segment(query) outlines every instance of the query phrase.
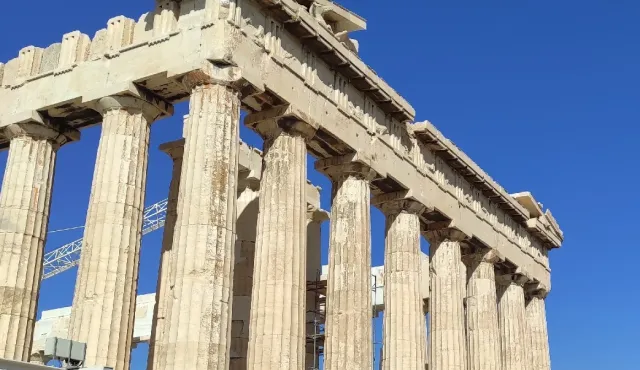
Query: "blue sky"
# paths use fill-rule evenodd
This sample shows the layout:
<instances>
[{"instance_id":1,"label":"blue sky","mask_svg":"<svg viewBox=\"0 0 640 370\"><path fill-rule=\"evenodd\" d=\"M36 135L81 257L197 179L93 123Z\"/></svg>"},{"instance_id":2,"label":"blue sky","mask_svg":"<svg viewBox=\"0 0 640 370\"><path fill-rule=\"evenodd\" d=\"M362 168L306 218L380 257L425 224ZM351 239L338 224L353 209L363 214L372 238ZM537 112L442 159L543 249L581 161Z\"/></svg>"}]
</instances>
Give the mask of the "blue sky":
<instances>
[{"instance_id":1,"label":"blue sky","mask_svg":"<svg viewBox=\"0 0 640 370\"><path fill-rule=\"evenodd\" d=\"M553 212L565 233L566 244L551 254L553 290L547 301L552 358L554 370L593 369L637 370L640 359L635 343L640 327L637 310L640 290L635 282L640 252L636 236L640 198L637 191L640 129L637 124L640 114L640 54L638 44L640 4L626 0L613 2L585 0L507 2L498 0L441 2L412 0L397 2L374 0L341 0L343 4L368 19L368 30L354 35L360 41L362 58L415 107L418 120L428 119L510 192L530 191ZM0 61L12 59L24 45L45 46L59 41L64 33L78 29L92 36L109 18L122 14L136 19L153 5L152 0L61 1L5 1L0 25ZM82 141L63 147L59 152L50 223L51 230L84 224L100 127L84 130ZM176 107L176 117L158 122L153 127L147 191L147 205L166 197L170 173L170 159L156 149L159 144L181 137L181 116L188 110L185 104ZM75 269L43 282L39 309L49 309L71 304ZM143 238L139 293L154 292L161 239L160 231ZM382 264L384 240L381 212L372 210L373 264ZM81 231L51 234L47 246L48 251L81 236ZM324 188L323 205L328 209L330 183L310 169L309 177ZM147 349L143 346L134 351L134 369L143 369ZM246 130L241 133L248 142L259 145L260 140ZM6 161L6 152L0 154L0 169Z\"/></svg>"}]
</instances>

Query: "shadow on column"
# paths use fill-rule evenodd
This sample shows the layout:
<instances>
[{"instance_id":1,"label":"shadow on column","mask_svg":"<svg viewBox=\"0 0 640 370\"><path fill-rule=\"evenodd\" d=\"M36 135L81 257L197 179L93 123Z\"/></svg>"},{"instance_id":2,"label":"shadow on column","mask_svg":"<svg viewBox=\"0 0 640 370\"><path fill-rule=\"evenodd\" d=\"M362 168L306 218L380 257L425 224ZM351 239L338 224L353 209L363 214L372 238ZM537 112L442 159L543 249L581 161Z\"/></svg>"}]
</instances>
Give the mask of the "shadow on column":
<instances>
[{"instance_id":1,"label":"shadow on column","mask_svg":"<svg viewBox=\"0 0 640 370\"><path fill-rule=\"evenodd\" d=\"M249 337L249 327L253 270L258 214L259 210L258 191L248 188L239 193L238 204L238 212L236 226L237 237L235 251L232 316L232 324L230 360L230 370L245 370L247 366L247 353Z\"/></svg>"}]
</instances>

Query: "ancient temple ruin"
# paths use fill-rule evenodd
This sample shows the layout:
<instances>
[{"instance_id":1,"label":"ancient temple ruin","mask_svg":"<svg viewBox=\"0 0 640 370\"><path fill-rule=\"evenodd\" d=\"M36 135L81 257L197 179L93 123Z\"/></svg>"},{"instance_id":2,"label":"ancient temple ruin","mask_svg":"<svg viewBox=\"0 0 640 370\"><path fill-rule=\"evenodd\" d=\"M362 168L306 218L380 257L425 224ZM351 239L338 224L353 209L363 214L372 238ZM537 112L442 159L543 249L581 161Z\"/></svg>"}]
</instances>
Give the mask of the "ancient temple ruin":
<instances>
[{"instance_id":1,"label":"ancient temple ruin","mask_svg":"<svg viewBox=\"0 0 640 370\"><path fill-rule=\"evenodd\" d=\"M133 336L150 129L155 121L173 115L173 104L190 101L182 139L162 146L174 162L154 313L151 321L149 370L310 369L315 348L309 349L309 313L322 305L324 369L373 369L370 206L378 207L386 217L383 370L445 370L550 370L550 364L544 301L551 287L548 252L562 244L563 234L552 215L528 193L509 194L429 122L414 122L415 110L358 56L358 44L350 34L367 28L364 19L328 0L158 0L138 21L118 15L92 37L77 30L62 36L62 41L45 48L27 46L0 68L0 148L10 150L0 197L0 358L38 361L32 346L56 155L68 143L79 139L83 128L101 123L102 127L74 297L68 321L68 338L87 344L85 365L128 370ZM320 304L310 293L320 280L309 272L310 260L319 263L319 223L330 221L329 256ZM332 180L331 210L320 210L317 189L307 183L307 153L316 158L315 168ZM256 153L260 169L252 171L250 153L238 139L242 123L264 137L264 152ZM430 241L428 269L420 254L420 237ZM240 110L247 113L241 124Z\"/></svg>"}]
</instances>

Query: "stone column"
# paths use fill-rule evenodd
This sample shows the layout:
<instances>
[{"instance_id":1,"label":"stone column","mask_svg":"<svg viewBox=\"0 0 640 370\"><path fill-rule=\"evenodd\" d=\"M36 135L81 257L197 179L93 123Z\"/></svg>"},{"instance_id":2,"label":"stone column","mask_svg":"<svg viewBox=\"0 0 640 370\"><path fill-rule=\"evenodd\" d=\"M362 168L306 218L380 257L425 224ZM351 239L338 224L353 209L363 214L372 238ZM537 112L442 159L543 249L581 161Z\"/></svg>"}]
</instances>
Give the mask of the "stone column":
<instances>
[{"instance_id":1,"label":"stone column","mask_svg":"<svg viewBox=\"0 0 640 370\"><path fill-rule=\"evenodd\" d=\"M307 154L306 140L314 135L315 129L288 111L284 112L277 108L246 116L245 123L254 129L265 139L260 194L259 213L251 307L250 334L248 352L248 369L254 370L285 369L300 369L304 367L305 357L306 243L306 159Z\"/></svg>"},{"instance_id":2,"label":"stone column","mask_svg":"<svg viewBox=\"0 0 640 370\"><path fill-rule=\"evenodd\" d=\"M100 99L96 104L96 108L103 116L102 131L99 144L88 211L71 315L70 334L72 339L87 344L85 366L105 366L120 370L128 369L130 356L137 287L138 269L147 167L150 124L168 110L171 106L154 104L135 96L113 96Z\"/></svg>"},{"instance_id":3,"label":"stone column","mask_svg":"<svg viewBox=\"0 0 640 370\"><path fill-rule=\"evenodd\" d=\"M499 322L501 332L502 366L503 370L529 370L527 365L528 361L527 350L528 350L526 321L523 286L528 279L518 274L499 274L497 277L497 291Z\"/></svg>"},{"instance_id":4,"label":"stone column","mask_svg":"<svg viewBox=\"0 0 640 370\"><path fill-rule=\"evenodd\" d=\"M326 306L325 347L325 369L330 370L352 369L357 370L367 370L372 368L373 345L372 330L371 273L370 188L370 181L375 177L375 172L365 164L353 162L347 157L337 157L316 161L316 168L332 179L332 194L331 221L329 245L329 259Z\"/></svg>"},{"instance_id":5,"label":"stone column","mask_svg":"<svg viewBox=\"0 0 640 370\"><path fill-rule=\"evenodd\" d=\"M251 296L253 280L255 247L259 208L259 195L260 179L253 177L244 177L239 180L237 207L237 238L235 248L234 283L233 288L233 305L231 339L230 360L230 370L247 370L247 355L249 339Z\"/></svg>"},{"instance_id":6,"label":"stone column","mask_svg":"<svg viewBox=\"0 0 640 370\"><path fill-rule=\"evenodd\" d=\"M313 369L319 369L320 365L318 355L314 346L314 341L313 336L319 333L319 328L316 327L316 320L323 324L323 318L320 312L320 298L318 289L316 282L320 280L321 270L321 227L323 222L329 219L329 215L326 211L319 209L314 206L308 205L307 214L307 280L308 288L306 294L306 335L307 341L305 363L304 370ZM316 338L316 344L319 343L320 338Z\"/></svg>"},{"instance_id":7,"label":"stone column","mask_svg":"<svg viewBox=\"0 0 640 370\"><path fill-rule=\"evenodd\" d=\"M550 370L551 366L548 337L545 304L545 299L547 292L543 290L535 290L531 292L525 309L529 340L527 348L530 366L528 370Z\"/></svg>"},{"instance_id":8,"label":"stone column","mask_svg":"<svg viewBox=\"0 0 640 370\"><path fill-rule=\"evenodd\" d=\"M173 303L173 290L175 283L175 275L171 268L175 265L175 254L172 247L177 216L177 206L179 194L179 188L183 157L184 139L163 144L158 148L171 157L173 164L172 177L170 182L160 261L160 267L157 284L155 309L152 325L147 369L152 370L164 367L166 351L166 341L165 336L168 329L166 320L171 314L171 307Z\"/></svg>"},{"instance_id":9,"label":"stone column","mask_svg":"<svg viewBox=\"0 0 640 370\"><path fill-rule=\"evenodd\" d=\"M201 69L184 76L183 83L191 90L189 118L185 130L185 144L175 231L173 242L175 280L171 317L166 319L168 328L166 334L166 362L162 369L176 369L207 370L228 369L232 312L233 264L236 235L236 217L240 102L239 94L233 85L239 78L239 71L234 67L219 67L206 62Z\"/></svg>"},{"instance_id":10,"label":"stone column","mask_svg":"<svg viewBox=\"0 0 640 370\"><path fill-rule=\"evenodd\" d=\"M42 272L42 259L49 218L50 202L52 191L56 150L68 139L56 131L36 123L13 124L3 129L2 134L10 140L10 147L0 194L0 358L23 361L29 360L37 309L37 303Z\"/></svg>"},{"instance_id":11,"label":"stone column","mask_svg":"<svg viewBox=\"0 0 640 370\"><path fill-rule=\"evenodd\" d=\"M472 254L467 255L463 258L468 267L467 272L468 282L467 286L466 311L467 338L469 357L469 370L502 370L501 360L500 331L498 323L497 301L494 264L502 260L498 253L491 249L481 249Z\"/></svg>"},{"instance_id":12,"label":"stone column","mask_svg":"<svg viewBox=\"0 0 640 370\"><path fill-rule=\"evenodd\" d=\"M411 199L403 199L394 194L385 194L374 198L372 202L378 205L386 217L386 238L384 270L384 306L382 370L424 370L426 361L426 326L421 288L420 224L419 215L426 208L421 204Z\"/></svg>"},{"instance_id":13,"label":"stone column","mask_svg":"<svg viewBox=\"0 0 640 370\"><path fill-rule=\"evenodd\" d=\"M426 236L430 244L430 268L431 272L430 281L431 286L430 305L430 370L465 370L467 366L467 346L466 342L464 301L466 276L462 274L461 259L461 243L466 237L463 233L455 229L444 229L426 232Z\"/></svg>"}]
</instances>

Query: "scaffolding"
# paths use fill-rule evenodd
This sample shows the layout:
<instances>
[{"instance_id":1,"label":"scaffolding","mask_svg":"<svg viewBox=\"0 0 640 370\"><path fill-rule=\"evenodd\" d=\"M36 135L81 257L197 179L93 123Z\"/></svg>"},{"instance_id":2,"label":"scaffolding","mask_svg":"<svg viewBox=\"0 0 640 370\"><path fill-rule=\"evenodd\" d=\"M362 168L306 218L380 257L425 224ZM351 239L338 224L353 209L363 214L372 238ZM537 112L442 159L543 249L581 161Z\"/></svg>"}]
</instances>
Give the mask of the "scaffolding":
<instances>
[{"instance_id":1,"label":"scaffolding","mask_svg":"<svg viewBox=\"0 0 640 370\"><path fill-rule=\"evenodd\" d=\"M378 281L379 276L375 274L371 274L372 287L371 288L372 292L373 302L371 310L372 314L372 366L375 366L376 358L376 349L379 345L380 349L379 356L379 368L382 369L381 363L382 359L382 342L377 339L377 335L375 321L379 316L382 311L377 304L378 300L378 286L383 286L383 282Z\"/></svg>"},{"instance_id":2,"label":"scaffolding","mask_svg":"<svg viewBox=\"0 0 640 370\"><path fill-rule=\"evenodd\" d=\"M307 304L307 318L306 325L307 329L306 342L307 354L313 354L313 359L312 363L308 364L305 370L320 370L321 360L324 356L326 305L326 296L327 280L321 280L321 271L317 270L315 281L307 281L307 292L313 294L312 305ZM372 327L372 338L373 342L372 351L372 365L376 360L376 347L383 345L376 337L376 326L373 321L377 318L382 310L374 304L371 309ZM383 283L378 281L380 277L375 274L371 274L371 290L374 303L378 294L378 288Z\"/></svg>"},{"instance_id":3,"label":"scaffolding","mask_svg":"<svg viewBox=\"0 0 640 370\"><path fill-rule=\"evenodd\" d=\"M312 354L313 360L311 364L307 364L307 370L320 370L320 357L324 355L325 325L326 289L327 282L321 280L321 269L316 272L315 281L307 281L307 292L313 294L311 306L307 301L307 320L306 324L307 330L306 340L307 354Z\"/></svg>"}]
</instances>

